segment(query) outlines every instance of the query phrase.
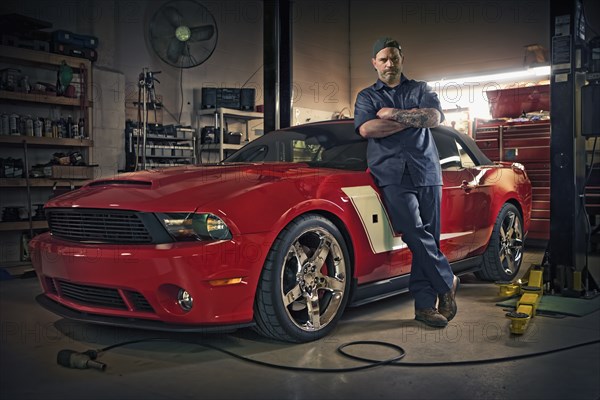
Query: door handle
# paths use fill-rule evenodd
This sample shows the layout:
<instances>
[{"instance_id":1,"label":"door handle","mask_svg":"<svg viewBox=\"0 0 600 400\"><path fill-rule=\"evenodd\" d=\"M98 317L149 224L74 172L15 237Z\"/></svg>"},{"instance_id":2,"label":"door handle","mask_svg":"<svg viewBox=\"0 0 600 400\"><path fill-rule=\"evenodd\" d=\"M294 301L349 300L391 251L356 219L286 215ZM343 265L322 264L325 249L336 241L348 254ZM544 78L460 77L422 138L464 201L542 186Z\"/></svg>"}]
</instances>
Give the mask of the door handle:
<instances>
[{"instance_id":1,"label":"door handle","mask_svg":"<svg viewBox=\"0 0 600 400\"><path fill-rule=\"evenodd\" d=\"M474 187L475 186L470 185L468 181L464 180L463 180L460 186L465 192L469 193Z\"/></svg>"}]
</instances>

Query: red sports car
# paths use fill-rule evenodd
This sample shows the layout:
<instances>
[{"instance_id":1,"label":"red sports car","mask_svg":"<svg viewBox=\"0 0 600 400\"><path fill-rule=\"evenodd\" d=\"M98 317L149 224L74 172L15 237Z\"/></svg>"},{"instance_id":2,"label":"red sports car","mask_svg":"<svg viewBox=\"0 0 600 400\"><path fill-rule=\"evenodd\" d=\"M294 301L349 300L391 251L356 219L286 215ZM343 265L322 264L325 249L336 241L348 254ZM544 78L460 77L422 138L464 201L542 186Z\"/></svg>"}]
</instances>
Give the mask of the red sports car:
<instances>
[{"instance_id":1,"label":"red sports car","mask_svg":"<svg viewBox=\"0 0 600 400\"><path fill-rule=\"evenodd\" d=\"M33 262L43 290L37 301L50 310L66 318L102 324L174 331L220 331L251 326L265 336L285 341L304 342L322 338L334 329L344 309L407 291L411 256L401 236L393 232L379 192L366 166L366 141L355 133L352 119L303 125L272 132L254 140L221 163L135 172L98 180L47 202L45 209L50 231L35 237L30 243ZM457 273L475 270L478 277L488 280L511 280L519 269L531 211L531 184L522 165L515 163L494 164L484 156L472 139L449 128L441 127L433 129L443 171L442 229L441 246Z\"/></svg>"}]
</instances>

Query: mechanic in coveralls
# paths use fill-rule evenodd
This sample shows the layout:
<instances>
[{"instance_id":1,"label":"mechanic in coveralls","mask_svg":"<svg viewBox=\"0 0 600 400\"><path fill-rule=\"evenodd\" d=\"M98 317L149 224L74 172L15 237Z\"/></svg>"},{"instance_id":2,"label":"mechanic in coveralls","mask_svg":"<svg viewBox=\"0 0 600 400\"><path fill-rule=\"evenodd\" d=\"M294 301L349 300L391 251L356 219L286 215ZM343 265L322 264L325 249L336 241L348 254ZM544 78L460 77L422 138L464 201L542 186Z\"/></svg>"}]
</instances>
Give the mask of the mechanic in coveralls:
<instances>
[{"instance_id":1,"label":"mechanic in coveralls","mask_svg":"<svg viewBox=\"0 0 600 400\"><path fill-rule=\"evenodd\" d=\"M388 37L379 39L374 43L371 63L379 75L375 84L364 89L358 94L355 104L355 131L368 140L367 157L369 169L381 191L395 231L401 233L413 255L409 289L415 300L415 319L433 327L445 327L457 312L455 295L459 280L453 273L446 258L439 248L440 238L440 216L442 189L442 178L438 152L430 129L439 125L444 118L438 97L425 83L406 78L402 72L404 59L401 48L396 40Z\"/></svg>"}]
</instances>

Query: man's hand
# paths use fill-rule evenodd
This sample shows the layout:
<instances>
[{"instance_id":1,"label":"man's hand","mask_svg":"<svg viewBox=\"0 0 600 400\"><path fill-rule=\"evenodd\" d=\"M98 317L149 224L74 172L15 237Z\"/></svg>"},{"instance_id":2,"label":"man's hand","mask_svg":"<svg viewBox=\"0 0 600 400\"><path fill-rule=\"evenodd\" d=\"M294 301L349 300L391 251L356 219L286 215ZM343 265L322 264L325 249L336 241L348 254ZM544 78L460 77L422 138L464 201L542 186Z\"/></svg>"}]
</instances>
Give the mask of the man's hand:
<instances>
[{"instance_id":1,"label":"man's hand","mask_svg":"<svg viewBox=\"0 0 600 400\"><path fill-rule=\"evenodd\" d=\"M377 113L377 117L381 119L389 120L393 120L394 118L394 114L395 108L385 107L380 109Z\"/></svg>"}]
</instances>

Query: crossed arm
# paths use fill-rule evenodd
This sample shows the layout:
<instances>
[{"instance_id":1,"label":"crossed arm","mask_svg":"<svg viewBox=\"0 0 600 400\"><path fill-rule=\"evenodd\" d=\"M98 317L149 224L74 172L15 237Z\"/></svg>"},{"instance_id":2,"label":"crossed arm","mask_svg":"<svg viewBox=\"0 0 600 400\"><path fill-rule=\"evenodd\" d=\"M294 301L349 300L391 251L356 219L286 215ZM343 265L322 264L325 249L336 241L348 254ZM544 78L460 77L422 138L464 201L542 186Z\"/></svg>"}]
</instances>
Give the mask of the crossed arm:
<instances>
[{"instance_id":1,"label":"crossed arm","mask_svg":"<svg viewBox=\"0 0 600 400\"><path fill-rule=\"evenodd\" d=\"M424 128L432 128L440 125L441 116L440 112L434 108L412 109L406 110L391 108L381 108L377 114L378 118L366 122L360 126L359 133L366 138L380 138L385 137L409 127Z\"/></svg>"}]
</instances>

